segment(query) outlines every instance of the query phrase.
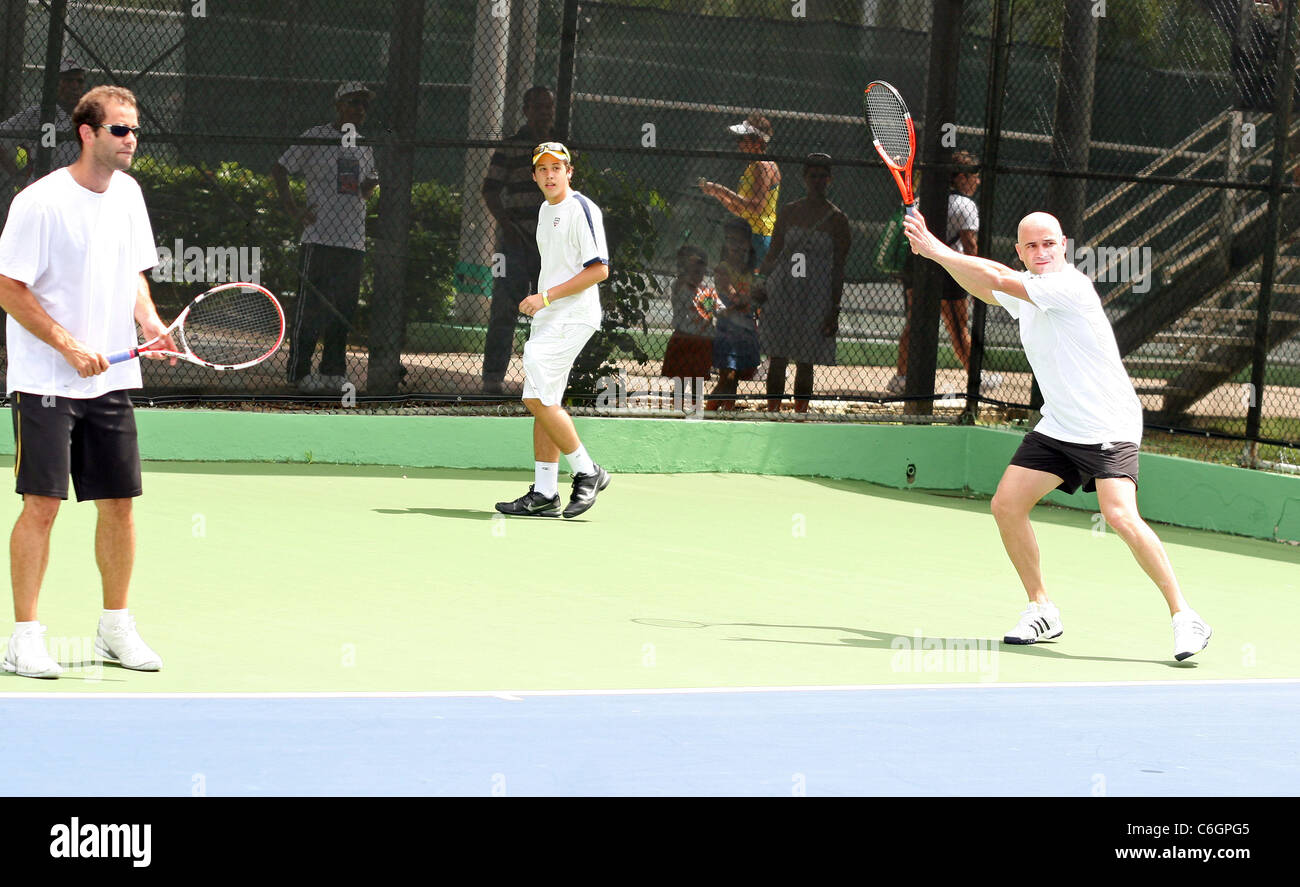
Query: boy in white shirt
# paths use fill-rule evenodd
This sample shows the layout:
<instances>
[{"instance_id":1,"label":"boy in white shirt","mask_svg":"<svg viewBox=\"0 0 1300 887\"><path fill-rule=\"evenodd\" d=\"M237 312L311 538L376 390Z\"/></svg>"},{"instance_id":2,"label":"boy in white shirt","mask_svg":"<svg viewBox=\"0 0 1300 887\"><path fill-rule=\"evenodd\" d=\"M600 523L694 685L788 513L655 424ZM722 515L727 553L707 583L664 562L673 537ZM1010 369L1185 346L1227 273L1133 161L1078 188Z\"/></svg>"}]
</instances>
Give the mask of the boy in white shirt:
<instances>
[{"instance_id":1,"label":"boy in white shirt","mask_svg":"<svg viewBox=\"0 0 1300 887\"><path fill-rule=\"evenodd\" d=\"M593 334L600 328L602 313L597 285L608 277L609 258L600 208L570 186L573 170L570 152L561 142L545 142L533 152L533 177L546 201L540 206L536 234L541 260L539 291L520 301L519 311L532 318L532 328L523 355L525 378L522 400L534 418L535 481L526 494L511 502L496 503L496 510L504 514L574 518L589 509L610 480L608 473L591 460L561 402L574 361ZM558 490L558 461L563 452L574 476L569 504L561 511Z\"/></svg>"},{"instance_id":2,"label":"boy in white shirt","mask_svg":"<svg viewBox=\"0 0 1300 887\"><path fill-rule=\"evenodd\" d=\"M37 615L37 601L48 560L51 528L72 479L78 500L94 499L98 512L94 551L101 575L104 607L95 642L96 654L134 670L158 671L163 660L141 640L126 605L135 552L132 498L141 495L141 471L133 409L127 390L141 387L141 370L134 360L110 366L104 355L137 345L135 326L138 322L146 341L164 333L143 272L158 263L153 236L139 184L125 172L131 166L139 132L136 100L128 89L104 86L91 90L78 102L71 117L82 148L77 161L34 182L14 199L0 239L0 305L8 314L7 390L11 395L16 448L16 489L24 502L10 539L11 571L16 626L4 656L3 669L25 677L55 678L63 669L47 652Z\"/></svg>"},{"instance_id":3,"label":"boy in white shirt","mask_svg":"<svg viewBox=\"0 0 1300 887\"><path fill-rule=\"evenodd\" d=\"M1185 601L1162 543L1139 514L1136 501L1138 451L1142 430L1142 409L1122 363L1114 335L1091 281L1066 261L1064 237L1056 217L1040 212L1027 215L1019 224L1016 251L1028 270L1020 273L991 260L957 253L929 232L920 216L905 218L905 231L915 253L938 262L965 290L989 304L1002 305L1019 323L1021 341L1044 396L1041 421L1018 448L993 497L992 508L1004 545L1031 600L1018 623L1003 639L1008 644L1029 644L1058 637L1063 633L1059 610L1047 597L1040 569L1038 545L1028 517L1033 506L1053 489L1096 491L1104 519L1117 532L1165 598L1172 617L1176 659L1182 661L1206 647L1212 630Z\"/></svg>"}]
</instances>

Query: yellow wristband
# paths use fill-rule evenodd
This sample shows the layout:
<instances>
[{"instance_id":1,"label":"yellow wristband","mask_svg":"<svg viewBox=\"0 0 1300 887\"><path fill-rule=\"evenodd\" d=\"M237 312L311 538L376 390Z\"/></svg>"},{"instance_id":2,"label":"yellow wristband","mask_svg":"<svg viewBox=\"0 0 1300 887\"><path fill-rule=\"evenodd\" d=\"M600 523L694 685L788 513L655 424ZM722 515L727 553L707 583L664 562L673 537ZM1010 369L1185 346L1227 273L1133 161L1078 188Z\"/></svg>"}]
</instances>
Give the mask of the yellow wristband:
<instances>
[{"instance_id":1,"label":"yellow wristband","mask_svg":"<svg viewBox=\"0 0 1300 887\"><path fill-rule=\"evenodd\" d=\"M550 301L548 297L548 291L544 290L541 294L542 300L545 307L550 307Z\"/></svg>"}]
</instances>

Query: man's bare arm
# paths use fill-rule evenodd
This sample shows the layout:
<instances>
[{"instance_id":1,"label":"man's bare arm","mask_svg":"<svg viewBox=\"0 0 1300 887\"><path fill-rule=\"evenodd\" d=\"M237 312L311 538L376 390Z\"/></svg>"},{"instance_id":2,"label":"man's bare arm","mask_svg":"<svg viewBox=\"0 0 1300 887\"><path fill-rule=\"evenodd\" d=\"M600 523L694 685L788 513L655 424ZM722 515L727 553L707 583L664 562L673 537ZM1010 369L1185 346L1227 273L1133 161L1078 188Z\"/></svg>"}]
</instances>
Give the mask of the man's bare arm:
<instances>
[{"instance_id":1,"label":"man's bare arm","mask_svg":"<svg viewBox=\"0 0 1300 887\"><path fill-rule=\"evenodd\" d=\"M0 307L29 332L41 341L53 348L84 378L104 372L109 366L104 356L89 349L74 337L48 314L25 283L0 275Z\"/></svg>"},{"instance_id":2,"label":"man's bare arm","mask_svg":"<svg viewBox=\"0 0 1300 887\"><path fill-rule=\"evenodd\" d=\"M991 260L976 256L965 256L948 247L928 230L922 217L918 214L905 216L904 229L914 253L939 263L963 289L990 305L998 303L992 292L998 291L1032 303L1021 276L1011 268Z\"/></svg>"}]
</instances>

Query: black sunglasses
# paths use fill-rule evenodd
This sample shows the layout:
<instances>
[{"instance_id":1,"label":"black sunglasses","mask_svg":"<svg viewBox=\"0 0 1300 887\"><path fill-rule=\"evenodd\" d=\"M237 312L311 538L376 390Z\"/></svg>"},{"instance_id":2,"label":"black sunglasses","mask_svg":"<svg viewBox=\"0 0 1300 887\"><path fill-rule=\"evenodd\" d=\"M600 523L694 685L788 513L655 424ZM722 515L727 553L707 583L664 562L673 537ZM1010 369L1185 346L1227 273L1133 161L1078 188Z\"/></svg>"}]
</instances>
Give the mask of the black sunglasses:
<instances>
[{"instance_id":1,"label":"black sunglasses","mask_svg":"<svg viewBox=\"0 0 1300 887\"><path fill-rule=\"evenodd\" d=\"M131 127L120 124L99 124L100 127L108 129L113 136L123 138L129 134L135 135L138 139L141 131L140 126Z\"/></svg>"}]
</instances>

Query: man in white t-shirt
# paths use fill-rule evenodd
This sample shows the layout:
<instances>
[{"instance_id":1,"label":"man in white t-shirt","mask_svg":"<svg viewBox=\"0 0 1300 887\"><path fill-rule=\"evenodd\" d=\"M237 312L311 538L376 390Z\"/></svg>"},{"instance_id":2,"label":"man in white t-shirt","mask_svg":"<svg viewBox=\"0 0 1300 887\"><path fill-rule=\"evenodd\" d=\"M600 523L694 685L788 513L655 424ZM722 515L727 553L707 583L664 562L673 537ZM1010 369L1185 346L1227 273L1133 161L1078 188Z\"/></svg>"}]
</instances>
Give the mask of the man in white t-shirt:
<instances>
[{"instance_id":1,"label":"man in white t-shirt","mask_svg":"<svg viewBox=\"0 0 1300 887\"><path fill-rule=\"evenodd\" d=\"M1185 659L1206 647L1212 630L1185 601L1162 543L1139 514L1136 499L1139 445L1143 428L1141 407L1120 357L1114 335L1091 280L1065 261L1065 241L1058 219L1044 212L1028 214L1019 224L1016 251L1028 270L1021 273L989 260L956 252L928 231L921 216L904 220L905 231L915 253L938 262L965 290L989 304L1000 305L1018 320L1021 340L1044 397L1041 421L1018 448L993 497L992 508L1004 545L1031 600L1017 625L1003 638L1007 644L1029 644L1058 637L1063 633L1059 610L1048 598L1040 571L1039 548L1028 516L1036 503L1053 489L1095 491L1104 519L1117 532L1165 598L1172 617L1177 661Z\"/></svg>"},{"instance_id":2,"label":"man in white t-shirt","mask_svg":"<svg viewBox=\"0 0 1300 887\"><path fill-rule=\"evenodd\" d=\"M534 418L535 481L526 494L511 502L496 503L496 510L507 515L559 517L558 461L563 452L573 474L573 489L562 516L570 519L587 511L610 480L608 473L591 459L580 440L571 418L561 403L575 359L601 324L602 312L597 285L608 277L609 252L606 244L601 211L594 203L571 187L573 167L569 150L559 142L544 142L533 151L533 177L546 201L539 209L536 233L541 262L538 293L529 295L519 303L520 312L532 318L531 332L523 353L525 377L522 400Z\"/></svg>"},{"instance_id":3,"label":"man in white t-shirt","mask_svg":"<svg viewBox=\"0 0 1300 887\"><path fill-rule=\"evenodd\" d=\"M2 668L23 676L54 678L63 668L47 653L36 611L42 579L48 562L50 532L71 476L78 500L94 499L98 513L94 551L101 576L104 608L94 644L97 654L134 670L157 671L162 659L142 641L126 606L136 546L132 502L141 492L140 461L132 406L126 390L141 387L141 371L136 360L110 366L104 355L136 346L136 322L147 340L164 333L143 272L158 263L154 240L140 188L125 171L131 166L139 132L137 106L132 92L120 87L98 87L83 96L71 118L82 147L77 161L36 181L15 197L0 239L0 305L7 313L7 390L11 396L16 448L16 488L24 503L9 541L16 627L7 648Z\"/></svg>"},{"instance_id":4,"label":"man in white t-shirt","mask_svg":"<svg viewBox=\"0 0 1300 887\"><path fill-rule=\"evenodd\" d=\"M71 115L84 91L85 71L78 61L66 57L61 64L56 98L54 142L50 169L63 167L75 162L80 153L80 144L73 130ZM40 102L21 110L0 124L0 169L14 181L29 184L34 178L36 153L35 140L29 136L19 136L15 134L24 131L42 131ZM26 167L18 168L15 157L20 148L26 155Z\"/></svg>"},{"instance_id":5,"label":"man in white t-shirt","mask_svg":"<svg viewBox=\"0 0 1300 887\"><path fill-rule=\"evenodd\" d=\"M299 291L289 330L290 346L288 381L305 393L340 393L347 381L346 342L358 303L364 258L366 203L379 181L372 148L359 144L357 129L364 121L374 93L359 82L345 82L336 89L334 121L304 131L302 138L331 139L331 144L302 144L290 146L272 167L272 176L285 211L302 223ZM298 207L289 188L289 175L303 175L306 185L306 205ZM318 375L310 371L317 342L323 343Z\"/></svg>"}]
</instances>

